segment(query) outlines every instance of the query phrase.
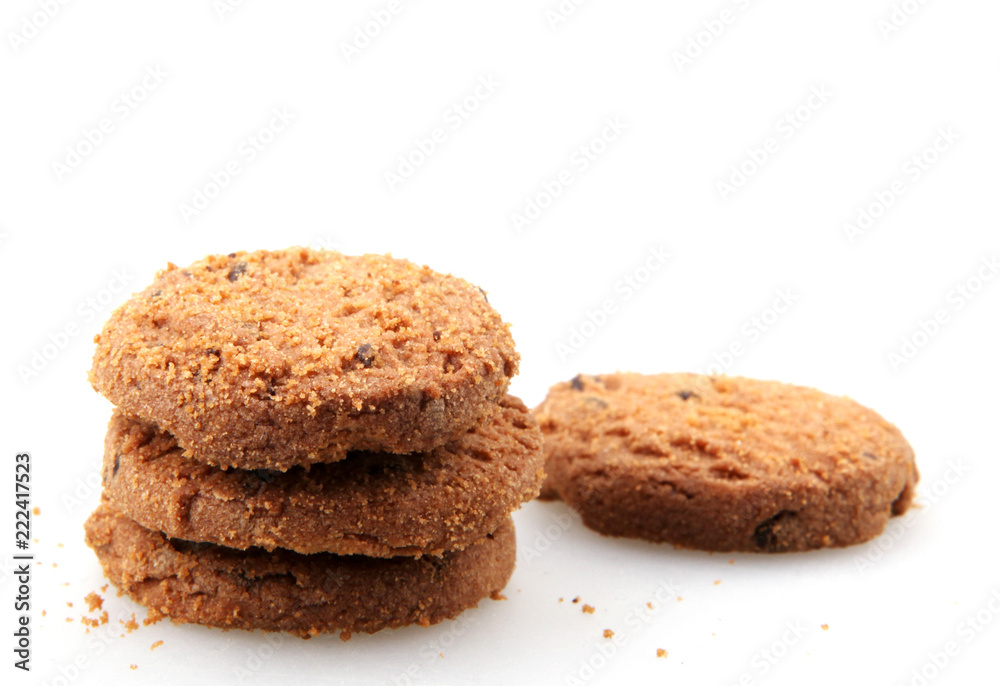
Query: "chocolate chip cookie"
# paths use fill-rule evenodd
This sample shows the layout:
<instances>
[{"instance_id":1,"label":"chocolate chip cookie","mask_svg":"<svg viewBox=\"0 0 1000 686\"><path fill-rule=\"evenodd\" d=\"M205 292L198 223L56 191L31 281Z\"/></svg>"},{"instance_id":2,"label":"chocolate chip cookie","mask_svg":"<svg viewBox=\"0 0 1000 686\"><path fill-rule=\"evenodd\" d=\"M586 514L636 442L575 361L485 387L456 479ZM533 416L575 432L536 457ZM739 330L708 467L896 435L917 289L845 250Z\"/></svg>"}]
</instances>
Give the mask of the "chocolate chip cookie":
<instances>
[{"instance_id":1,"label":"chocolate chip cookie","mask_svg":"<svg viewBox=\"0 0 1000 686\"><path fill-rule=\"evenodd\" d=\"M459 551L439 556L379 558L327 554L302 555L281 549L270 553L255 549L237 551L210 544L180 541L143 527L115 510L107 500L86 521L87 543L94 549L109 579L132 599L175 620L226 628L290 632L305 637L336 631L372 632L412 624L430 625L453 617L503 588L514 569L515 541L511 520L505 519L498 530Z\"/></svg>"},{"instance_id":2,"label":"chocolate chip cookie","mask_svg":"<svg viewBox=\"0 0 1000 686\"><path fill-rule=\"evenodd\" d=\"M911 503L918 476L913 451L898 429L873 411L849 399L798 386L744 378L675 374L646 375L618 373L598 376L581 376L555 386L535 412L545 438L547 478L542 496L558 497L580 513L586 525L603 534L669 542L677 546L720 551L794 551L860 543L881 533L890 516L904 513Z\"/></svg>"},{"instance_id":3,"label":"chocolate chip cookie","mask_svg":"<svg viewBox=\"0 0 1000 686\"><path fill-rule=\"evenodd\" d=\"M403 456L385 453L353 453L344 461L282 471L223 470L184 456L175 439L168 433L116 413L110 423L106 439L103 471L104 491L122 513L147 528L164 532L169 537L217 544L240 549L256 546L271 550L280 547L303 553L327 552L385 557L430 554L465 548L499 528L510 512L537 495L542 481L542 436L530 411L514 396L502 398L497 412L444 445L425 453Z\"/></svg>"},{"instance_id":4,"label":"chocolate chip cookie","mask_svg":"<svg viewBox=\"0 0 1000 686\"><path fill-rule=\"evenodd\" d=\"M519 363L508 328L488 302L483 291L461 279L388 256L346 256L335 252L294 249L211 256L182 269L170 264L153 282L112 314L99 336L90 377L92 385L129 416L151 422L174 436L190 457L221 467L286 470L294 466L340 460L351 450L409 453L433 450L474 425L495 409Z\"/></svg>"}]
</instances>

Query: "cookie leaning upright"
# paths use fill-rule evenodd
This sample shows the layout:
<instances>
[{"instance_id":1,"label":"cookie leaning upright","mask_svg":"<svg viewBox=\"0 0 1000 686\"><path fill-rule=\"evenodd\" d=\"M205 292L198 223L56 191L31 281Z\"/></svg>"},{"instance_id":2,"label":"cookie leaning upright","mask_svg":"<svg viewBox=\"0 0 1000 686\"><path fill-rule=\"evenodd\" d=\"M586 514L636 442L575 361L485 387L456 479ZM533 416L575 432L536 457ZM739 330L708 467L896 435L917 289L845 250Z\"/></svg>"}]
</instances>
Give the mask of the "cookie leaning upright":
<instances>
[{"instance_id":1,"label":"cookie leaning upright","mask_svg":"<svg viewBox=\"0 0 1000 686\"><path fill-rule=\"evenodd\" d=\"M918 476L912 449L898 429L876 413L847 398L830 396L814 389L737 377L710 377L692 374L622 374L578 377L553 387L535 413L545 437L547 478L542 497L559 497L580 513L585 524L600 533L674 543L679 546L720 551L792 551L860 543L881 533L890 516L902 514L910 505Z\"/></svg>"},{"instance_id":2,"label":"cookie leaning upright","mask_svg":"<svg viewBox=\"0 0 1000 686\"><path fill-rule=\"evenodd\" d=\"M114 312L98 338L91 376L91 384L129 416L142 418L173 434L191 457L221 467L280 469L339 460L351 449L407 453L432 450L476 424L495 409L519 363L508 328L478 288L461 279L388 256L347 256L332 252L295 248L207 257L183 270L171 265L148 287Z\"/></svg>"}]
</instances>

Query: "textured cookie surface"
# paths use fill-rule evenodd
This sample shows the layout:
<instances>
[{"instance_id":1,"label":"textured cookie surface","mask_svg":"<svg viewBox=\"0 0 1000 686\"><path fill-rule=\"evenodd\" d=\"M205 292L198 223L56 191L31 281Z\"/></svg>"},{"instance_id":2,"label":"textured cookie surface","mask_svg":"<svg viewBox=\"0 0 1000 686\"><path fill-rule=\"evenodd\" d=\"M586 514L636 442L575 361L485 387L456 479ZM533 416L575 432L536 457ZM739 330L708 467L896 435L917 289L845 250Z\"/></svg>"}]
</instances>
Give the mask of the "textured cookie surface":
<instances>
[{"instance_id":1,"label":"textured cookie surface","mask_svg":"<svg viewBox=\"0 0 1000 686\"><path fill-rule=\"evenodd\" d=\"M508 330L481 290L464 281L403 260L374 255L354 257L332 252L296 248L208 257L183 270L172 265L112 314L99 336L91 374L92 385L128 415L155 423L171 433L195 458L221 467L278 469L340 459L350 450L383 450L400 453L430 450L472 426L495 408L519 362Z\"/></svg>"},{"instance_id":2,"label":"textured cookie surface","mask_svg":"<svg viewBox=\"0 0 1000 686\"><path fill-rule=\"evenodd\" d=\"M710 377L691 374L621 374L581 376L555 386L535 412L545 437L546 473L543 497L559 497L580 513L585 524L603 534L668 542L684 547L724 551L788 551L855 544L879 535L891 515L902 514L909 507L918 475L911 448L897 428L872 411L846 398L830 396L813 389L736 377Z\"/></svg>"},{"instance_id":3,"label":"textured cookie surface","mask_svg":"<svg viewBox=\"0 0 1000 686\"><path fill-rule=\"evenodd\" d=\"M301 553L330 552L384 557L440 553L468 546L499 527L511 511L537 495L542 482L542 438L534 418L520 400L509 396L501 400L500 410L478 426L430 452L404 456L384 453L353 453L344 461L285 471L222 470L184 456L171 435L116 413L112 418L106 439L103 473L105 492L120 511L144 526L184 540L214 543L233 548L287 548Z\"/></svg>"},{"instance_id":4,"label":"textured cookie surface","mask_svg":"<svg viewBox=\"0 0 1000 686\"><path fill-rule=\"evenodd\" d=\"M87 542L96 552L107 576L118 589L136 601L177 621L227 628L285 631L307 636L336 631L370 632L412 624L428 625L453 617L503 588L513 571L515 559L514 527L508 518L496 532L462 550L439 558L430 556L380 559L360 556L304 555L282 550L268 553L255 549L237 551L219 546L179 541L147 529L121 514L105 500L85 524Z\"/></svg>"}]
</instances>

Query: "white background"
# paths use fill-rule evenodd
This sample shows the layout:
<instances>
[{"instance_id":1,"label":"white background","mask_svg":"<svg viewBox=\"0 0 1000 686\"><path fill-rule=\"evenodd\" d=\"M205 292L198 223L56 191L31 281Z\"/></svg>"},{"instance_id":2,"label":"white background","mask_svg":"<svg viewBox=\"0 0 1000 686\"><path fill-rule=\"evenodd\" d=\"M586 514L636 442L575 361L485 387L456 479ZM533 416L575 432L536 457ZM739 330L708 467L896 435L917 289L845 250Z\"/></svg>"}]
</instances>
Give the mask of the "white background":
<instances>
[{"instance_id":1,"label":"white background","mask_svg":"<svg viewBox=\"0 0 1000 686\"><path fill-rule=\"evenodd\" d=\"M983 261L1000 255L996 207L1000 58L995 1L902 3L911 14L895 14L891 1L587 2L553 26L555 2L408 2L349 60L343 50L388 3L246 2L221 16L213 3L68 2L47 18L36 1L6 0L0 17L0 269L3 303L3 465L12 472L14 452L30 450L33 460L34 549L32 673L12 669L12 491L8 488L0 590L4 683L554 683L796 684L801 683L964 684L994 681L1000 586L996 537L999 282ZM457 622L356 637L299 640L160 623L120 638L117 619L140 608L107 592L112 624L88 635L78 621L86 594L104 583L97 561L82 542L82 521L97 502L97 467L110 406L86 382L94 334L114 307L170 261L183 265L206 254L294 245L332 246L348 253L390 252L481 284L512 328L524 360L512 390L534 406L550 384L583 372L705 370L715 361L729 373L789 381L851 396L897 423L917 450L922 506L878 541L849 549L785 555L713 555L596 536L560 504L529 503L517 516L520 562L503 602L487 601ZM180 209L201 191L215 197L188 222ZM261 133L277 107L294 119L275 134ZM518 232L515 219L532 200L546 207ZM241 169L220 191L209 183L231 161ZM862 207L878 216L850 238L843 225L857 222ZM422 162L417 144L437 129L439 142ZM239 150L251 139L270 141L252 160ZM657 248L671 253L665 265L642 271ZM88 150L87 138L103 119L110 132ZM624 131L595 142L612 120ZM780 289L793 303L770 312ZM587 319L609 301L612 314ZM409 175L390 185L386 171ZM413 153L416 169L398 168Z\"/></svg>"}]
</instances>

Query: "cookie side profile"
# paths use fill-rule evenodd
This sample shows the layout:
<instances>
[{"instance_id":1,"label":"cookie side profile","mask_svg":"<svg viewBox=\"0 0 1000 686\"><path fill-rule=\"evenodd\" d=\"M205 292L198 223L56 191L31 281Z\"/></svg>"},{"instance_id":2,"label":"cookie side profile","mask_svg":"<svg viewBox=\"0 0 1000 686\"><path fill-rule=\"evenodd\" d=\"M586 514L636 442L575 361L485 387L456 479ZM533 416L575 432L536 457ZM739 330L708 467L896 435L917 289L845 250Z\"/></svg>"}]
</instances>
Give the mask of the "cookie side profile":
<instances>
[{"instance_id":1,"label":"cookie side profile","mask_svg":"<svg viewBox=\"0 0 1000 686\"><path fill-rule=\"evenodd\" d=\"M467 547L498 528L512 511L538 494L542 479L542 436L532 415L519 399L509 396L501 400L500 409L482 424L430 452L404 456L382 453L353 453L344 461L285 471L222 470L184 456L171 435L116 413L110 423L106 439L103 472L104 492L122 513L149 529L160 531L173 538L218 544L232 548L285 548L301 553L329 552L384 557L441 553Z\"/></svg>"},{"instance_id":2,"label":"cookie side profile","mask_svg":"<svg viewBox=\"0 0 1000 686\"><path fill-rule=\"evenodd\" d=\"M85 524L87 543L95 550L107 576L122 593L176 621L226 628L290 632L305 637L337 631L370 632L413 624L430 625L456 616L504 587L513 572L515 558L514 527L508 518L498 530L461 551L438 557L374 559L361 556L303 555L281 550L268 553L259 550L237 551L209 544L191 543L165 537L162 533L148 530L121 514L105 500Z\"/></svg>"},{"instance_id":3,"label":"cookie side profile","mask_svg":"<svg viewBox=\"0 0 1000 686\"><path fill-rule=\"evenodd\" d=\"M509 329L478 288L461 279L388 256L347 256L334 252L295 248L207 257L185 269L168 266L151 285L113 312L98 338L90 377L92 385L128 416L152 422L173 434L190 455L215 466L249 469L279 469L341 459L350 449L407 453L431 450L474 425L494 410L519 364Z\"/></svg>"},{"instance_id":4,"label":"cookie side profile","mask_svg":"<svg viewBox=\"0 0 1000 686\"><path fill-rule=\"evenodd\" d=\"M643 375L624 373L581 377L554 386L535 413L545 437L546 473L543 497L559 497L579 513L587 526L603 534L644 539L704 550L781 552L844 546L862 542L880 534L891 516L903 514L911 503L918 476L912 449L897 428L873 411L847 398L831 396L810 388L737 377L710 377L692 374Z\"/></svg>"}]
</instances>

